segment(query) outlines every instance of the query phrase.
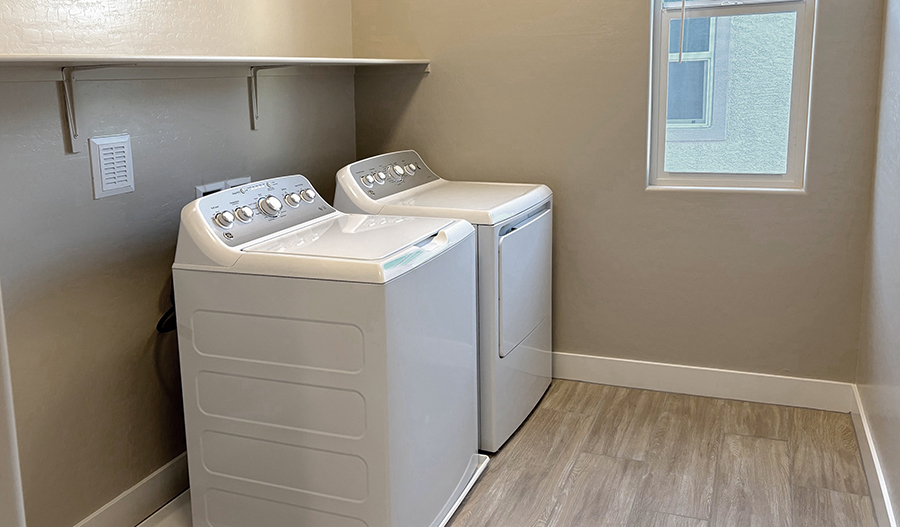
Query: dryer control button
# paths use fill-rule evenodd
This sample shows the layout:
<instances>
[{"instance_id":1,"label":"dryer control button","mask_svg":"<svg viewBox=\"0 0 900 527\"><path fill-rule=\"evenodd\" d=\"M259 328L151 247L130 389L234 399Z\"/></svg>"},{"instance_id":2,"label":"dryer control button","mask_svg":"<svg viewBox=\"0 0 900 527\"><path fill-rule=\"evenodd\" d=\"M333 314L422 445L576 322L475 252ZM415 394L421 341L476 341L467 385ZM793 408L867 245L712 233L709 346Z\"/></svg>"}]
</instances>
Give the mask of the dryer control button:
<instances>
[{"instance_id":1,"label":"dryer control button","mask_svg":"<svg viewBox=\"0 0 900 527\"><path fill-rule=\"evenodd\" d=\"M259 200L258 205L261 212L267 216L272 217L277 217L283 206L280 200L274 196L271 195Z\"/></svg>"},{"instance_id":2,"label":"dryer control button","mask_svg":"<svg viewBox=\"0 0 900 527\"><path fill-rule=\"evenodd\" d=\"M296 208L300 205L302 200L301 196L297 193L290 193L285 195L284 199L285 203L292 207Z\"/></svg>"},{"instance_id":3,"label":"dryer control button","mask_svg":"<svg viewBox=\"0 0 900 527\"><path fill-rule=\"evenodd\" d=\"M244 223L249 223L252 219L254 215L253 209L247 206L243 206L236 209L234 213L235 217L240 221Z\"/></svg>"},{"instance_id":4,"label":"dryer control button","mask_svg":"<svg viewBox=\"0 0 900 527\"><path fill-rule=\"evenodd\" d=\"M312 188L301 191L300 196L302 200L308 203L312 203L315 199L317 195L315 191Z\"/></svg>"},{"instance_id":5,"label":"dryer control button","mask_svg":"<svg viewBox=\"0 0 900 527\"><path fill-rule=\"evenodd\" d=\"M234 214L230 211L224 211L215 215L214 220L217 225L225 229L230 228L233 224L235 220Z\"/></svg>"}]
</instances>

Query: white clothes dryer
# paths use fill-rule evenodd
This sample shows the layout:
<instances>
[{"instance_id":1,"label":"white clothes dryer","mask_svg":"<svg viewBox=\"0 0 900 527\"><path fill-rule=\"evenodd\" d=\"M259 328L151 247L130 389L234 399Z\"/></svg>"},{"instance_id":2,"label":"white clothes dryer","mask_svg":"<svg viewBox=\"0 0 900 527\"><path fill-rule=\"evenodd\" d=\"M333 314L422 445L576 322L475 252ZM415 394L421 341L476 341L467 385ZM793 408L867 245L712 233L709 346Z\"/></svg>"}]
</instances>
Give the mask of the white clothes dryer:
<instances>
[{"instance_id":1,"label":"white clothes dryer","mask_svg":"<svg viewBox=\"0 0 900 527\"><path fill-rule=\"evenodd\" d=\"M447 181L433 173L416 152L409 150L380 155L351 164L338 171L335 205L339 211L374 214L465 219L476 226L478 235L480 449L495 453L518 428L540 400L552 380L551 333L552 227L552 192L546 185Z\"/></svg>"},{"instance_id":2,"label":"white clothes dryer","mask_svg":"<svg viewBox=\"0 0 900 527\"><path fill-rule=\"evenodd\" d=\"M369 526L374 527L443 526L486 466L487 457L477 454L476 235L468 222L450 219L349 215L338 212L318 196L306 178L296 175L248 184L200 198L183 209L175 263L173 267L194 525L217 527Z\"/></svg>"}]
</instances>

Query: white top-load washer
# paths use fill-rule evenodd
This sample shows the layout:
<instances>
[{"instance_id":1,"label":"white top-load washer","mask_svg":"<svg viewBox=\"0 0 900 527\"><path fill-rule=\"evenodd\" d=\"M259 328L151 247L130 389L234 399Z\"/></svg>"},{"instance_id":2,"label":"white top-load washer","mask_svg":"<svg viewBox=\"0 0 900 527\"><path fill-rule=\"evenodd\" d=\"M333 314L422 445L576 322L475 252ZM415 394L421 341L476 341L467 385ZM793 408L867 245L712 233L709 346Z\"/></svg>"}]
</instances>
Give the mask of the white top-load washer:
<instances>
[{"instance_id":1,"label":"white top-load washer","mask_svg":"<svg viewBox=\"0 0 900 527\"><path fill-rule=\"evenodd\" d=\"M443 526L486 466L487 458L477 453L476 238L473 227L463 220L340 214L325 202L302 176L288 176L229 189L194 201L183 210L175 263L173 267L194 525L216 527L368 526L373 527Z\"/></svg>"},{"instance_id":2,"label":"white top-load washer","mask_svg":"<svg viewBox=\"0 0 900 527\"><path fill-rule=\"evenodd\" d=\"M475 224L478 234L478 253L480 388L480 449L494 453L506 442L537 404L550 384L552 372L551 331L552 191L545 185L449 181L441 178L431 171L416 152L409 150L381 155L350 164L338 172L335 206L340 211L387 215L460 218Z\"/></svg>"}]
</instances>

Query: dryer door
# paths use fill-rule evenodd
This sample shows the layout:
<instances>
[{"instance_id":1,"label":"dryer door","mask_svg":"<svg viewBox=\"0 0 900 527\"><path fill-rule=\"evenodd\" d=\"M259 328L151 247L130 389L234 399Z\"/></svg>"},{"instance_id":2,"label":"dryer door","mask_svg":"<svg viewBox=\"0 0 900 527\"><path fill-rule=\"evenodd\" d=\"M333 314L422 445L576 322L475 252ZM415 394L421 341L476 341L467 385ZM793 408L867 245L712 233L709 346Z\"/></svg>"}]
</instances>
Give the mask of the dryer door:
<instances>
[{"instance_id":1,"label":"dryer door","mask_svg":"<svg viewBox=\"0 0 900 527\"><path fill-rule=\"evenodd\" d=\"M519 345L551 312L552 209L549 202L531 212L518 221L501 229L499 246L500 356L504 357Z\"/></svg>"}]
</instances>

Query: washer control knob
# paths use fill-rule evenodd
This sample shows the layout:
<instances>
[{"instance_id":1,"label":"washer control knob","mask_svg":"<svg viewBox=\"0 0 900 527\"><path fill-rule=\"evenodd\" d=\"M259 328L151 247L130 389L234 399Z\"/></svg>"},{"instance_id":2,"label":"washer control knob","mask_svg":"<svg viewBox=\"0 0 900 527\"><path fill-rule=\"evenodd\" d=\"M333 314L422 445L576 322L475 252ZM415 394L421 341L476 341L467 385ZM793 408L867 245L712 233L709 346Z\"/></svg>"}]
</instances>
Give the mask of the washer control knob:
<instances>
[{"instance_id":1,"label":"washer control knob","mask_svg":"<svg viewBox=\"0 0 900 527\"><path fill-rule=\"evenodd\" d=\"M284 202L288 205L295 208L301 204L302 200L300 194L296 193L290 193L284 196Z\"/></svg>"},{"instance_id":2,"label":"washer control knob","mask_svg":"<svg viewBox=\"0 0 900 527\"><path fill-rule=\"evenodd\" d=\"M234 214L230 211L224 211L219 213L214 216L214 220L217 225L225 229L230 228L233 224L235 220Z\"/></svg>"},{"instance_id":3,"label":"washer control knob","mask_svg":"<svg viewBox=\"0 0 900 527\"><path fill-rule=\"evenodd\" d=\"M379 171L374 176L377 183L382 184L384 183L387 177L387 176L384 171Z\"/></svg>"},{"instance_id":4,"label":"washer control knob","mask_svg":"<svg viewBox=\"0 0 900 527\"><path fill-rule=\"evenodd\" d=\"M361 183L362 183L365 187L370 188L373 186L374 182L374 177L371 175L365 175L360 178Z\"/></svg>"},{"instance_id":5,"label":"washer control knob","mask_svg":"<svg viewBox=\"0 0 900 527\"><path fill-rule=\"evenodd\" d=\"M234 214L237 219L243 223L249 223L252 219L254 215L253 208L246 206L242 206L235 210Z\"/></svg>"},{"instance_id":6,"label":"washer control knob","mask_svg":"<svg viewBox=\"0 0 900 527\"><path fill-rule=\"evenodd\" d=\"M273 217L277 217L283 206L280 200L274 196L271 195L259 200L258 205L261 212L267 216Z\"/></svg>"},{"instance_id":7,"label":"washer control knob","mask_svg":"<svg viewBox=\"0 0 900 527\"><path fill-rule=\"evenodd\" d=\"M308 203L312 203L317 196L316 192L310 188L311 189L306 189L300 192L300 196L302 200Z\"/></svg>"},{"instance_id":8,"label":"washer control knob","mask_svg":"<svg viewBox=\"0 0 900 527\"><path fill-rule=\"evenodd\" d=\"M392 176L396 179L400 179L407 174L406 173L405 169L404 171L402 166L398 165L394 165L393 167L392 165L390 172Z\"/></svg>"},{"instance_id":9,"label":"washer control knob","mask_svg":"<svg viewBox=\"0 0 900 527\"><path fill-rule=\"evenodd\" d=\"M408 164L405 168L406 172L410 175L414 175L417 169L416 165L412 164Z\"/></svg>"}]
</instances>

